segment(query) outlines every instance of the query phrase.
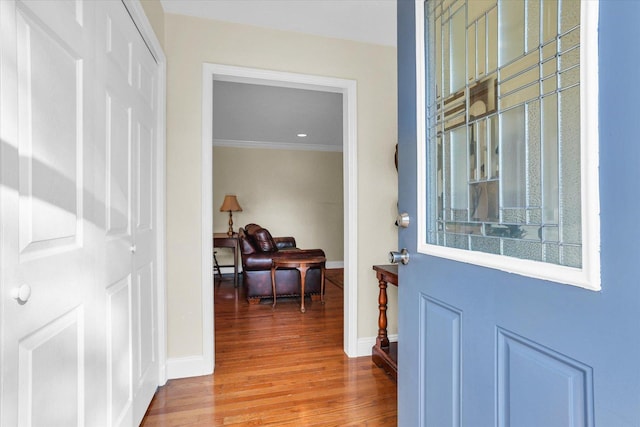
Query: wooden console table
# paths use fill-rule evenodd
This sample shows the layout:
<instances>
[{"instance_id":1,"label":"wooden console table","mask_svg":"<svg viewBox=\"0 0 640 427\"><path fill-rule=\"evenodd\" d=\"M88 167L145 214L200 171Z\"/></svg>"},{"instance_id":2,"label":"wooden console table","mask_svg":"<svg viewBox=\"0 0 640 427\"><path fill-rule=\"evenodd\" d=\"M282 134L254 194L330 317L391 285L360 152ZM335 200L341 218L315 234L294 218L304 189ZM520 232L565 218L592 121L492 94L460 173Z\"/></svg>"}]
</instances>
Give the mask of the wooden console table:
<instances>
[{"instance_id":1,"label":"wooden console table","mask_svg":"<svg viewBox=\"0 0 640 427\"><path fill-rule=\"evenodd\" d=\"M234 286L238 286L238 263L239 243L238 234L234 232L232 236L230 236L226 233L214 233L213 240L213 244L214 248L231 248L233 251L234 261L233 265L221 265L218 267L229 267L233 266L234 270Z\"/></svg>"},{"instance_id":2,"label":"wooden console table","mask_svg":"<svg viewBox=\"0 0 640 427\"><path fill-rule=\"evenodd\" d=\"M398 353L397 342L389 342L387 334L387 295L386 291L388 283L398 286L398 265L374 265L372 270L375 270L379 285L379 304L378 335L376 339L376 343L372 349L372 360L377 366L382 368L395 380L397 380L397 357Z\"/></svg>"}]
</instances>

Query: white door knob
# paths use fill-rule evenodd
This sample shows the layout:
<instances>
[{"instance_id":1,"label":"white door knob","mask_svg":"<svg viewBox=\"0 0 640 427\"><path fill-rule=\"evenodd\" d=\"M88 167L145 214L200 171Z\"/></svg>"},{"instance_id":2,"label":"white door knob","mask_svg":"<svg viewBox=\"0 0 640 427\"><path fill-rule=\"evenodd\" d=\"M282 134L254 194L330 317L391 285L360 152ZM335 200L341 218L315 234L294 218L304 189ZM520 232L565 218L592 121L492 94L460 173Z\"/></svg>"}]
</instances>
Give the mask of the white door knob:
<instances>
[{"instance_id":1,"label":"white door knob","mask_svg":"<svg viewBox=\"0 0 640 427\"><path fill-rule=\"evenodd\" d=\"M130 245L130 252L134 254L135 254L137 249L136 245L132 245L131 247Z\"/></svg>"},{"instance_id":2,"label":"white door knob","mask_svg":"<svg viewBox=\"0 0 640 427\"><path fill-rule=\"evenodd\" d=\"M23 304L27 302L31 295L31 289L29 285L23 284L22 286L13 288L11 292L11 294L12 298L16 299L18 302Z\"/></svg>"}]
</instances>

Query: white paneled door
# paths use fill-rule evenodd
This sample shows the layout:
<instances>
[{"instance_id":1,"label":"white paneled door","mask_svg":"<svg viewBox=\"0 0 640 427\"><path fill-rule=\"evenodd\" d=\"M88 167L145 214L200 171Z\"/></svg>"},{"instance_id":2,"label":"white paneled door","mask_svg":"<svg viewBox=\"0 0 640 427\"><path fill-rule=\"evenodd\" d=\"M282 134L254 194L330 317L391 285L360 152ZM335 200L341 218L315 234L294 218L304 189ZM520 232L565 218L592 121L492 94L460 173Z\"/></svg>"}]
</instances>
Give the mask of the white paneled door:
<instances>
[{"instance_id":1,"label":"white paneled door","mask_svg":"<svg viewBox=\"0 0 640 427\"><path fill-rule=\"evenodd\" d=\"M105 223L105 267L104 288L106 323L107 392L108 396L107 418L109 425L130 425L130 420L140 421L158 384L158 365L154 335L156 328L155 300L155 172L154 168L155 144L156 63L120 2L103 2L104 13L98 13L98 27L107 30L98 32L98 45L101 50L97 58L98 79L106 82L98 94L99 116L105 117L100 150L104 154L105 174L100 187L104 189Z\"/></svg>"},{"instance_id":2,"label":"white paneled door","mask_svg":"<svg viewBox=\"0 0 640 427\"><path fill-rule=\"evenodd\" d=\"M141 419L158 384L156 277L156 169L157 65L121 1L1 1L0 10L2 49L0 59L0 250L2 369L0 424L10 426L136 425Z\"/></svg>"},{"instance_id":3,"label":"white paneled door","mask_svg":"<svg viewBox=\"0 0 640 427\"><path fill-rule=\"evenodd\" d=\"M93 54L85 41L92 35L86 12L73 3L37 2L4 2L0 3L2 28L0 145L2 250L2 426L79 425L84 422L86 401L88 356L96 347L87 338L87 329L92 327L92 297L97 296L94 250L90 242L96 240L98 227L91 208L92 174L91 161L96 145L89 132L89 122L93 119L85 107L93 100L88 82Z\"/></svg>"}]
</instances>

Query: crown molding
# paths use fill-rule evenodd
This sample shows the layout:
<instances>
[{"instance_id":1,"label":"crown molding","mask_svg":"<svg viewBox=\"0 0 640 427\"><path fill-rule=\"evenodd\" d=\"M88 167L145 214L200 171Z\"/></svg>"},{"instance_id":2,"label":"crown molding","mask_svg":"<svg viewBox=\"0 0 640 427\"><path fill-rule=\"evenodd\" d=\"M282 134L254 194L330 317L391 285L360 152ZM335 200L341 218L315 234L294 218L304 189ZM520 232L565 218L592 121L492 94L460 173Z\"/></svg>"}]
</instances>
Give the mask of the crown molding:
<instances>
[{"instance_id":1,"label":"crown molding","mask_svg":"<svg viewBox=\"0 0 640 427\"><path fill-rule=\"evenodd\" d=\"M253 148L268 149L291 150L313 151L334 152L343 152L343 145L338 146L326 144L315 144L282 142L262 141L245 141L235 140L213 139L213 146L240 148Z\"/></svg>"}]
</instances>

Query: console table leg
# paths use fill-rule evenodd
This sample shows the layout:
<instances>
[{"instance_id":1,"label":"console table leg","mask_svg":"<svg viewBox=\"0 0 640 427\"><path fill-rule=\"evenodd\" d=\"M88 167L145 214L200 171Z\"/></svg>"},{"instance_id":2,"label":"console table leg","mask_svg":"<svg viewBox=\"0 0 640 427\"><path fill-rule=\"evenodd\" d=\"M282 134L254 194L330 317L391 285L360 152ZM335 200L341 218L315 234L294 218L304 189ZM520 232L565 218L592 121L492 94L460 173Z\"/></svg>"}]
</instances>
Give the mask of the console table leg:
<instances>
[{"instance_id":1,"label":"console table leg","mask_svg":"<svg viewBox=\"0 0 640 427\"><path fill-rule=\"evenodd\" d=\"M382 348L389 348L389 342L387 334L387 318L386 314L387 308L387 295L386 291L387 287L387 282L383 280L379 280L379 304L378 335L376 339L376 343Z\"/></svg>"}]
</instances>

